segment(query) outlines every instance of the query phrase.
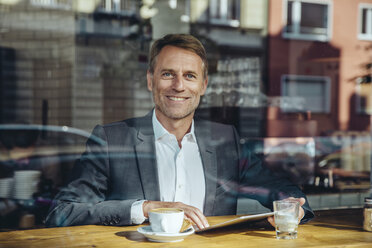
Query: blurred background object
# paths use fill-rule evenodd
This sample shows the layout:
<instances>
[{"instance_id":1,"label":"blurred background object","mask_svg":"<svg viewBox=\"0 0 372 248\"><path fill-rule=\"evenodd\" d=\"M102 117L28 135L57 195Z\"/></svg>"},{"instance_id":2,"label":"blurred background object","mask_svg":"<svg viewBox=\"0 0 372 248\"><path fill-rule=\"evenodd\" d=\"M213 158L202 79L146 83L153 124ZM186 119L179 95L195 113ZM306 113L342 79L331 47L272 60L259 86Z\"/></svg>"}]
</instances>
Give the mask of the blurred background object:
<instances>
[{"instance_id":1,"label":"blurred background object","mask_svg":"<svg viewBox=\"0 0 372 248\"><path fill-rule=\"evenodd\" d=\"M93 126L144 115L153 109L151 95L146 86L146 74L149 48L152 41L168 33L189 33L201 40L207 50L209 67L209 84L196 116L234 125L239 133L243 144L264 161L266 166L279 175L286 175L306 192L313 209L362 207L364 197L371 196L372 53L372 0L335 1L329 0L91 0L0 0L0 165L0 215L2 228L18 228L19 223L31 223L34 215L34 226L40 226L51 199L68 178L69 172L85 148L85 143ZM40 177L31 181L40 182L21 197L26 199L16 199L14 189L22 187L15 179L15 171L40 171ZM238 210L254 212L264 211L255 202L242 198Z\"/></svg>"},{"instance_id":2,"label":"blurred background object","mask_svg":"<svg viewBox=\"0 0 372 248\"><path fill-rule=\"evenodd\" d=\"M0 228L30 228L43 225L43 220L55 195L59 190L68 180L70 172L75 162L85 150L85 144L88 138L99 144L104 144L102 140L85 131L73 128L66 127L34 125L28 124L18 124L0 124Z\"/></svg>"}]
</instances>

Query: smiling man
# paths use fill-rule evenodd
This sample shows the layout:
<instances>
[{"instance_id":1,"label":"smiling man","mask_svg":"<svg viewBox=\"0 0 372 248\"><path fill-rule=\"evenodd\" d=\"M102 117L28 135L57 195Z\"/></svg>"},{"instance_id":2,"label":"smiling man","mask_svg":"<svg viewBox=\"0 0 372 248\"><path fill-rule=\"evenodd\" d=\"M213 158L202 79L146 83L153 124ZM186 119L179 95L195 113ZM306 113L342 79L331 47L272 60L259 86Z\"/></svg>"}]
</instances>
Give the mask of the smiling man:
<instances>
[{"instance_id":1,"label":"smiling man","mask_svg":"<svg viewBox=\"0 0 372 248\"><path fill-rule=\"evenodd\" d=\"M270 172L262 167L260 161L252 157L249 153L241 154L238 136L233 126L195 119L194 114L208 83L207 70L208 66L206 54L203 46L195 37L185 34L166 35L153 43L150 53L149 68L147 74L147 87L152 92L155 108L146 116L95 127L92 134L104 140L106 144L97 144L89 139L87 143L87 149L75 166L74 179L57 195L46 221L49 226L59 226L89 224L120 225L141 224L146 220L150 209L161 207L174 207L183 209L186 216L200 228L208 227L207 215L229 215L236 214L237 198L242 195L259 200L265 206L271 209L273 200L291 197L297 199L301 205L301 217L304 222L314 217L304 195L297 186L283 179L274 177ZM274 224L271 218L269 223Z\"/></svg>"},{"instance_id":2,"label":"smiling man","mask_svg":"<svg viewBox=\"0 0 372 248\"><path fill-rule=\"evenodd\" d=\"M154 60L154 65L150 62L150 68L147 74L147 81L148 89L152 91L155 104L155 113L158 120L167 130L175 135L179 143L190 128L194 113L199 104L200 96L204 95L208 82L206 74L204 71L206 60L204 63L200 56L193 52L182 48L168 45L163 47Z\"/></svg>"}]
</instances>

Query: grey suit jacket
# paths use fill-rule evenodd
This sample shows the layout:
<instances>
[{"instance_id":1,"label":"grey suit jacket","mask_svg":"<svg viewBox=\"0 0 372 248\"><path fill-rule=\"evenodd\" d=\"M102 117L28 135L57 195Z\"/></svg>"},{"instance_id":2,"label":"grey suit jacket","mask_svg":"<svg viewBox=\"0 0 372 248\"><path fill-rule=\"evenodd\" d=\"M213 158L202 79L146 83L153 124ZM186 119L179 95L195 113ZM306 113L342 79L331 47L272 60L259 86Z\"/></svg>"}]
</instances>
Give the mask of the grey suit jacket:
<instances>
[{"instance_id":1,"label":"grey suit jacket","mask_svg":"<svg viewBox=\"0 0 372 248\"><path fill-rule=\"evenodd\" d=\"M45 222L49 226L60 226L90 224L117 225L132 225L130 213L132 203L140 199L155 200L160 200L160 196L156 161L154 136L152 124L152 112L144 117L131 119L102 126L96 126L92 134L104 140L105 144L98 144L91 139L87 141L86 151L76 163L71 181L56 197ZM203 211L206 216L213 215L227 215L236 214L237 198L243 196L256 199L268 208L272 208L272 201L285 196L304 197L302 193L296 186L285 180L276 178L267 170L263 168L258 160L253 161L249 152L244 154L244 158L241 158L239 143L239 139L234 128L230 126L202 120L195 120L195 132L205 174L206 191L205 202ZM313 214L308 204L306 208L307 219L312 218Z\"/></svg>"}]
</instances>

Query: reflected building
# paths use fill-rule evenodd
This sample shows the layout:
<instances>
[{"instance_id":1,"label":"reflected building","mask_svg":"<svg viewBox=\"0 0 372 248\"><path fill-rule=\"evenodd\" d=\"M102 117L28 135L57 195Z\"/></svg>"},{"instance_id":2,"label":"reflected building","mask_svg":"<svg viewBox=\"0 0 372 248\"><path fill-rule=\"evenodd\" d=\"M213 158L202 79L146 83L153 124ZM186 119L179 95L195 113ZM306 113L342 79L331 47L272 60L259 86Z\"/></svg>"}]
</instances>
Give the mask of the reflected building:
<instances>
[{"instance_id":1,"label":"reflected building","mask_svg":"<svg viewBox=\"0 0 372 248\"><path fill-rule=\"evenodd\" d=\"M62 133L68 146L79 143L72 148L74 155L65 163L68 167L84 149L85 140L96 123L108 123L147 114L152 109L153 103L146 84L148 53L152 41L170 33L190 33L199 38L206 48L209 62L209 85L196 114L217 121L235 125L242 138L242 145L256 155L261 156L268 167L289 176L295 183L314 186L307 192L337 192L337 194L324 197L316 195L309 199L317 209L344 206L358 206L370 187L371 160L370 117L372 113L371 53L372 29L372 0L161 0L5 0L0 0L0 123L19 122L48 125L69 126L88 131L78 142ZM52 151L65 151L58 143ZM63 132L68 127L59 127Z\"/></svg>"},{"instance_id":2,"label":"reflected building","mask_svg":"<svg viewBox=\"0 0 372 248\"><path fill-rule=\"evenodd\" d=\"M283 137L314 137L315 145L311 163L315 165L314 186L321 187L321 191L333 190L343 192L360 190L366 192L370 190L371 152L371 113L372 87L371 79L372 45L372 0L341 1L323 0L269 0L268 48L268 71L267 92L269 99L277 98L276 102L268 109L266 134L272 142L284 141ZM301 153L285 159L281 158L281 151L273 161L283 161L284 167L289 159L301 159ZM325 147L335 149L326 151ZM296 141L298 148L300 143Z\"/></svg>"},{"instance_id":3,"label":"reflected building","mask_svg":"<svg viewBox=\"0 0 372 248\"><path fill-rule=\"evenodd\" d=\"M369 21L372 15L371 0L346 1L258 0L151 0L105 0L83 1L60 0L0 1L0 20L1 82L0 121L4 123L18 120L42 124L71 126L90 131L95 123L106 123L145 114L152 108L151 94L146 87L146 72L150 42L168 33L191 33L200 39L206 47L210 66L209 86L198 111L199 115L215 120L235 125L243 137L276 136L310 136L319 135L330 130L369 130L371 108L371 26ZM272 134L281 118L305 126L309 132ZM350 12L350 18L342 18L345 14Z\"/></svg>"},{"instance_id":4,"label":"reflected building","mask_svg":"<svg viewBox=\"0 0 372 248\"><path fill-rule=\"evenodd\" d=\"M210 63L210 93L204 98L199 114L216 120L234 124L244 136L260 136L262 132L262 111L260 103L263 89L267 24L267 1L240 0L236 1L205 0L147 1L119 0L83 1L55 0L45 1L34 0L30 1L7 1L1 4L1 48L14 56L13 79L2 80L2 94L7 94L14 101L1 104L2 113L1 118L2 123L18 120L48 125L71 126L90 131L95 123L106 123L145 114L152 108L151 94L146 87L146 73L149 47L151 42L167 33L191 33L201 39L207 49ZM212 97L217 91L217 99ZM248 109L237 107L242 105Z\"/></svg>"},{"instance_id":5,"label":"reflected building","mask_svg":"<svg viewBox=\"0 0 372 248\"><path fill-rule=\"evenodd\" d=\"M150 41L149 34L139 34L138 1L90 1L91 5L82 1L34 1L8 1L0 5L1 19L0 25L1 31L2 77L1 90L2 97L1 110L1 122L5 123L19 120L47 125L72 126L90 131L95 123L105 123L147 113L152 105L150 94L146 90L145 77L147 65L147 52Z\"/></svg>"},{"instance_id":6,"label":"reflected building","mask_svg":"<svg viewBox=\"0 0 372 248\"><path fill-rule=\"evenodd\" d=\"M370 77L371 73L372 49L371 45L372 37L372 25L368 18L372 17L372 0L336 1L271 0L269 10L269 20L268 73L269 77L267 91L269 96L289 97L293 100L300 98L304 101L302 105L294 104L287 106L283 102L279 103L281 119L295 118L300 121L311 113L311 119L317 122L317 129L308 132L310 136L325 134L333 130L344 130L366 131L370 130L370 122L372 91ZM299 136L296 134L290 135L289 130L281 136ZM276 128L271 128L269 123L268 132ZM305 126L306 122L298 122Z\"/></svg>"},{"instance_id":7,"label":"reflected building","mask_svg":"<svg viewBox=\"0 0 372 248\"><path fill-rule=\"evenodd\" d=\"M266 97L263 93L265 89L264 84L266 72L267 18L268 0L235 0L229 1L217 0L205 1L190 1L190 19L191 33L204 42L209 58L209 86L198 113L213 120L230 124L234 124L242 137L259 137L264 134Z\"/></svg>"},{"instance_id":8,"label":"reflected building","mask_svg":"<svg viewBox=\"0 0 372 248\"><path fill-rule=\"evenodd\" d=\"M71 105L73 69L74 59L74 15L72 11L66 10L64 5L49 6L41 5L42 1L13 1L17 4L0 4L1 18L1 40L0 45L2 49L10 49L14 51L14 72L15 78L12 82L7 80L2 82L2 90L13 96L14 106L3 105L2 111L1 122L12 122L16 120L21 120L33 123L38 123L62 125L71 125ZM5 114L11 112L12 114Z\"/></svg>"}]
</instances>

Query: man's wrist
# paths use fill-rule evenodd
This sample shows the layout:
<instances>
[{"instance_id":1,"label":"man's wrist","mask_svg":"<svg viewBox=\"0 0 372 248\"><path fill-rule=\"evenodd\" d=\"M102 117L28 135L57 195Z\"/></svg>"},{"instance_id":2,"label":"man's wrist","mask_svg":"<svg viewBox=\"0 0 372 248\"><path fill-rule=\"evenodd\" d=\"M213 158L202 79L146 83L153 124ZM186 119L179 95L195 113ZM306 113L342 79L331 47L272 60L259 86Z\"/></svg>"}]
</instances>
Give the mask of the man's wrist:
<instances>
[{"instance_id":1,"label":"man's wrist","mask_svg":"<svg viewBox=\"0 0 372 248\"><path fill-rule=\"evenodd\" d=\"M148 212L147 208L149 203L151 202L149 201L144 201L142 205L142 211L145 218L148 218Z\"/></svg>"}]
</instances>

